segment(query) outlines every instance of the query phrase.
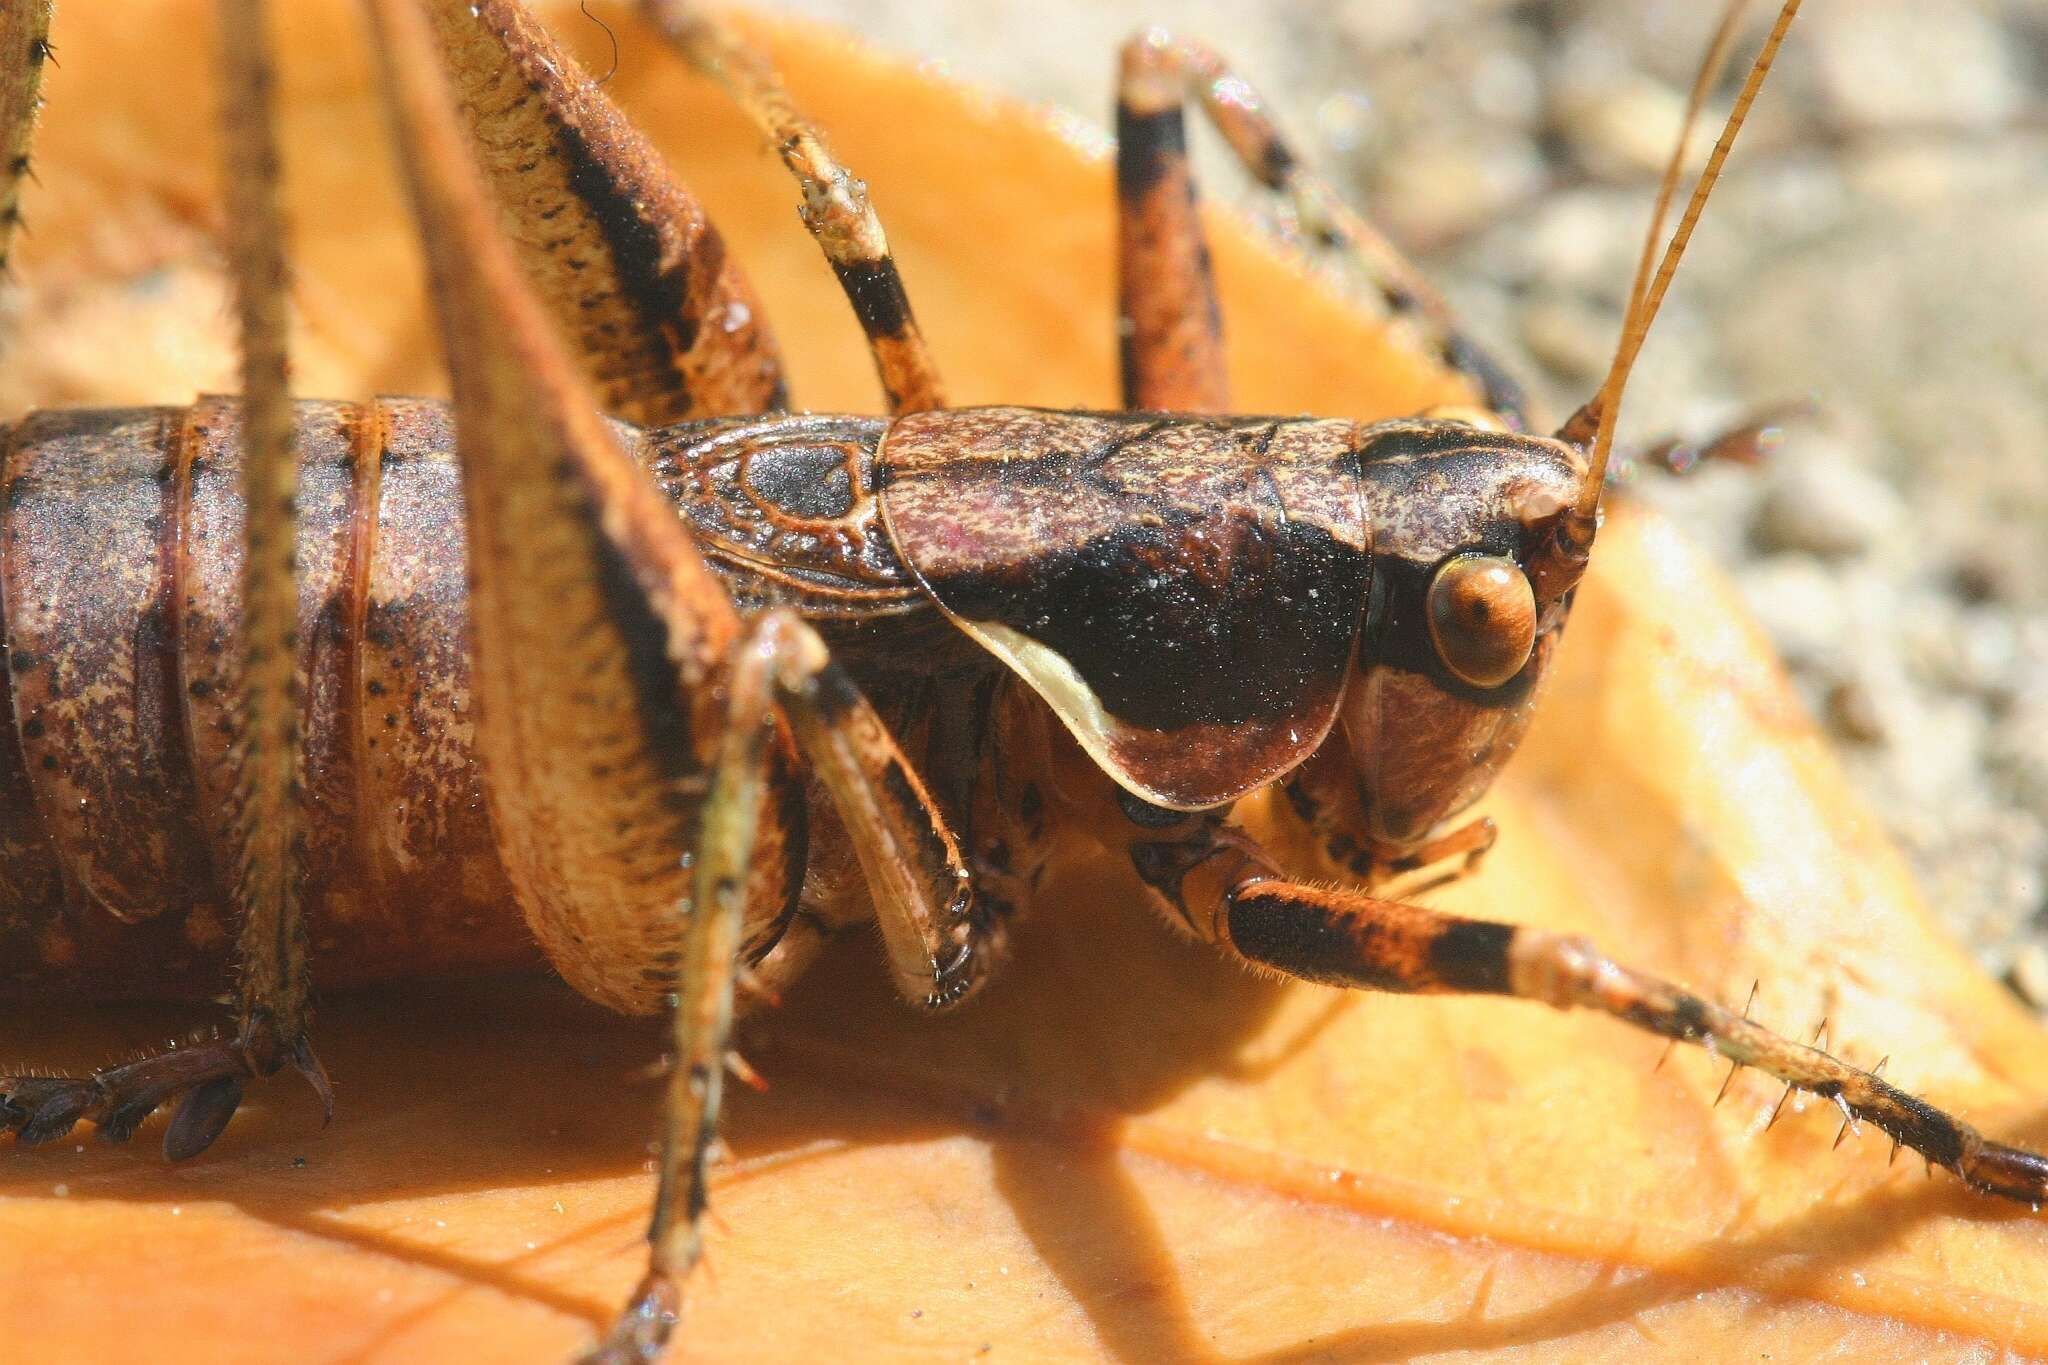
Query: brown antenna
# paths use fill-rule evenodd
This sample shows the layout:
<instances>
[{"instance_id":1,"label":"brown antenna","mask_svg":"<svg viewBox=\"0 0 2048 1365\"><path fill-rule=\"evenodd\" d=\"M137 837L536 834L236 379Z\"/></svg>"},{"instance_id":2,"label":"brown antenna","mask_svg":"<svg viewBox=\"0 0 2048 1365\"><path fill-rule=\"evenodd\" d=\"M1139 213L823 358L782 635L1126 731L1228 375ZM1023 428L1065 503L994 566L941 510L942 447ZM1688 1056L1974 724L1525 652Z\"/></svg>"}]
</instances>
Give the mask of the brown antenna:
<instances>
[{"instance_id":1,"label":"brown antenna","mask_svg":"<svg viewBox=\"0 0 2048 1365\"><path fill-rule=\"evenodd\" d=\"M1650 263L1682 166L1691 130L1732 44L1746 0L1732 1L1696 76L1681 133L1661 183L1655 209L1632 285L1615 356L1599 391L1558 430L1557 437L1583 446L1591 438L1589 470L1573 518L1572 539L1582 545L1590 543L1624 388L1635 361L1713 187L1802 0L1786 0L1751 68L1652 279L1648 279Z\"/></svg>"}]
</instances>

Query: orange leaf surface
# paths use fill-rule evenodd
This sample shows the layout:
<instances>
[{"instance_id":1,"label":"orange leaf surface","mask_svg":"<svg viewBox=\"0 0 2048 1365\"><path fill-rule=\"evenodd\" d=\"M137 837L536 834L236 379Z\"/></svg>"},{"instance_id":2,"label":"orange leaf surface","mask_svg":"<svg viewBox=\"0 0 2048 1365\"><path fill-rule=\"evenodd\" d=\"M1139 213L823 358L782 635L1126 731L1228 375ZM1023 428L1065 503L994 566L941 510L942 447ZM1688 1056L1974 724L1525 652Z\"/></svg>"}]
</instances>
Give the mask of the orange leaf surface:
<instances>
[{"instance_id":1,"label":"orange leaf surface","mask_svg":"<svg viewBox=\"0 0 2048 1365\"><path fill-rule=\"evenodd\" d=\"M921 1019L894 1001L872 944L846 943L749 1034L747 1052L772 1089L733 1098L706 1272L692 1283L680 1357L710 1359L1393 1360L1486 1349L1530 1359L1963 1359L1994 1345L2048 1355L2048 1237L2039 1220L1901 1159L1797 1103L1766 1133L1777 1086L1745 1074L1715 1108L1722 1067L1605 1021L1512 1002L1375 997L1253 979L1142 914L1124 873L1077 856L1023 929L1013 966L957 1017ZM658 1031L607 1016L548 981L412 984L323 1002L318 1037L341 1100L331 1129L293 1087L265 1086L204 1160L166 1168L152 1141L0 1152L0 1359L550 1361L592 1337L638 1273ZM2048 1037L1939 934L1712 568L1667 524L1626 511L1605 532L1542 720L1489 806L1505 833L1483 874L1440 896L1452 908L1589 933L1620 957L1738 1003L1759 979L1758 1017L1802 1036L1825 1015L1834 1047L2012 1141L2048 1141ZM183 400L232 376L216 260L210 7L193 0L64 7L20 275L18 329L0 378L4 405ZM1041 121L807 28L770 29L787 75L873 189L957 401L1112 402L1111 186L1105 161ZM332 397L442 385L356 17L342 0L292 0L283 10L285 140L299 272L299 389ZM875 405L860 337L796 219L780 170L721 105L605 5L628 50L611 91L661 142L749 264L788 350L798 397L819 408ZM1369 417L1420 408L1455 388L1240 227L1220 222L1216 251L1243 407ZM0 1012L1 1062L100 1064L205 1017L190 1007L60 1005ZM549 7L567 38L605 50L571 5Z\"/></svg>"}]
</instances>

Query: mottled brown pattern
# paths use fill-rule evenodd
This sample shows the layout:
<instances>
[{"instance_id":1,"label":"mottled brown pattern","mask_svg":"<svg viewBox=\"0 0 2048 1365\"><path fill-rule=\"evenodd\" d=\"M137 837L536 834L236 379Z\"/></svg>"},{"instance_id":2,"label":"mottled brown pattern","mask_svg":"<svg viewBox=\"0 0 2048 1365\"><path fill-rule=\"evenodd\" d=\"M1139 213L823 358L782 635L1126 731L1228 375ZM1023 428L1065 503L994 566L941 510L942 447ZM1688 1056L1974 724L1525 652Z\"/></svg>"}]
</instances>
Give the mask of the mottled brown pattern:
<instances>
[{"instance_id":1,"label":"mottled brown pattern","mask_svg":"<svg viewBox=\"0 0 2048 1365\"><path fill-rule=\"evenodd\" d=\"M233 838L225 823L240 676L231 644L239 603L238 423L233 403L211 398L192 408L34 417L15 430L10 469L40 482L20 486L0 542L20 705L0 742L0 944L22 945L0 969L0 993L93 995L206 993L222 985L234 920L223 882ZM464 707L464 559L445 412L429 405L395 405L409 468L388 488L376 477L388 406L305 403L298 408L301 467L299 672L306 737L307 903L323 983L534 962L482 813L479 777ZM130 530L169 527L174 560L143 552L141 566L177 566L165 593L95 564L66 578L54 545L122 547L101 521L133 504L163 508L130 520ZM378 618L410 657L364 650L365 603L371 583L382 585ZM54 611L91 624L49 651ZM161 661L137 671L134 646L161 633ZM366 771L359 757L401 745L397 765ZM108 799L77 800L82 782L122 787ZM140 675L165 702L132 710ZM361 494L384 488L380 516L358 515ZM56 876L59 854L73 860L68 896ZM17 744L43 781L14 765ZM401 714L396 736L371 732ZM382 530L376 573L364 573ZM109 880L116 869L145 889Z\"/></svg>"},{"instance_id":2,"label":"mottled brown pattern","mask_svg":"<svg viewBox=\"0 0 2048 1365\"><path fill-rule=\"evenodd\" d=\"M1332 723L1364 604L1372 546L1359 502L1350 423L1312 420L1163 418L992 408L917 415L892 425L880 455L883 511L896 549L948 612L1001 653L990 626L1041 645L1078 674L1104 715L1025 671L1077 738L1137 796L1181 809L1222 804L1272 779L1310 753Z\"/></svg>"},{"instance_id":3,"label":"mottled brown pattern","mask_svg":"<svg viewBox=\"0 0 2048 1365\"><path fill-rule=\"evenodd\" d=\"M639 455L670 499L685 510L701 550L724 572L742 608L791 604L813 618L890 616L926 610L926 599L891 547L882 526L874 486L874 457L888 423L880 419L810 415L750 421L717 421L670 427L645 434Z\"/></svg>"},{"instance_id":4,"label":"mottled brown pattern","mask_svg":"<svg viewBox=\"0 0 2048 1365\"><path fill-rule=\"evenodd\" d=\"M239 584L244 562L241 411L235 400L206 396L185 413L179 454L170 471L177 505L177 631L186 726L190 737L193 778L204 811L228 811L235 801L234 748L239 736L243 667L236 641L242 596ZM225 887L240 856L228 821L207 821L210 862ZM306 567L309 578L334 570L316 559ZM232 913L223 905L221 919Z\"/></svg>"},{"instance_id":5,"label":"mottled brown pattern","mask_svg":"<svg viewBox=\"0 0 2048 1365\"><path fill-rule=\"evenodd\" d=\"M222 810L257 808L223 771L272 734L253 698L282 695L288 618L319 615L301 634L314 735L306 788L345 835L311 834L345 881L378 897L321 906L327 928L390 948L427 921L486 946L513 940L451 907L518 903L553 966L594 1000L623 1011L672 1010L671 1067L647 1272L591 1361L647 1363L662 1350L699 1257L736 981L789 923L824 924L795 905L809 850L806 794L829 798L828 877L858 861L902 993L932 1009L961 1000L994 966L1013 896L1032 892L1047 849L1046 792L1071 829L1128 858L1170 916L1245 962L1351 988L1508 994L1607 1014L1762 1068L1877 1124L1986 1191L2037 1203L2048 1190L2048 1160L1999 1145L1873 1077L1601 957L1584 941L1288 880L1223 806L1313 754L1341 711L1350 770L1317 768L1356 805L1364 838L1411 850L1471 848L1430 833L1483 787L1520 736L1568 606L1569 570L1525 582L1578 492L1583 551L1600 482L1556 444L1480 439L1461 426L983 411L932 414L896 426L820 418L693 433L638 449L662 474L666 503L635 464L637 433L605 426L496 230L415 0L370 0L382 77L417 210L460 419L415 401L306 409L311 572L297 604L281 571L286 484L231 507L237 421L251 428L249 472L286 447L279 403L31 419L9 433L0 569L14 723L0 744L1 850L23 854L4 880L42 903L0 909L0 939L73 976L114 935L174 976L219 942L217 875L228 862L281 871ZM619 411L648 418L779 386L743 303L716 240L686 201L651 204L636 142L508 0L442 0L438 12L514 218ZM1223 403L1209 294L1170 95L1130 88L1122 182L1138 270L1126 391ZM236 1046L174 1049L88 1077L0 1076L0 1124L26 1146L56 1140L84 1117L120 1141L171 1092L187 1091L164 1137L170 1159L196 1154L222 1130L259 1061L245 1031ZM917 613L906 567L951 617L1047 700L1086 756L1011 676L915 659L878 711L798 613L735 611L785 602L871 624ZM1449 673L1417 609L1445 555L1493 555L1537 644ZM1369 255L1370 232L1326 211L1245 90L1199 47L1145 36L1265 182L1292 189L1310 227ZM891 379L923 355L877 229L871 249L834 255L898 410L940 401ZM247 392L282 400L281 321L263 344ZM245 965L279 941L248 896ZM1387 288L1393 311L1435 321L1427 296ZM221 658L239 619L254 642L239 672ZM918 739L933 777L914 769L885 715ZM521 195L543 163L568 198ZM234 597L238 529L256 574ZM1446 331L1441 358L1486 384ZM276 762L265 790L282 798L290 763ZM714 571L676 502L723 561ZM145 876L171 909L142 902Z\"/></svg>"},{"instance_id":6,"label":"mottled brown pattern","mask_svg":"<svg viewBox=\"0 0 2048 1365\"><path fill-rule=\"evenodd\" d=\"M1379 423L1360 429L1359 447L1362 491L1375 554L1431 566L1461 551L1524 552L1537 542L1531 531L1540 525L1546 536L1564 500L1576 495L1583 475L1583 457L1562 443L1544 438L1481 430L1455 421L1402 420Z\"/></svg>"},{"instance_id":7,"label":"mottled brown pattern","mask_svg":"<svg viewBox=\"0 0 2048 1365\"><path fill-rule=\"evenodd\" d=\"M485 904L508 895L482 802L476 799L464 560L458 477L445 407L417 400L388 400L381 404L384 433L373 545L367 564L358 682L356 756L364 853L386 895L408 904L455 892L465 905ZM389 926L390 905L372 902L351 908Z\"/></svg>"},{"instance_id":8,"label":"mottled brown pattern","mask_svg":"<svg viewBox=\"0 0 2048 1365\"><path fill-rule=\"evenodd\" d=\"M0 524L0 591L4 591L15 717L38 802L48 822L72 895L130 922L218 900L199 833L178 673L174 578L183 425L179 414L161 408L119 414L34 413L17 427Z\"/></svg>"},{"instance_id":9,"label":"mottled brown pattern","mask_svg":"<svg viewBox=\"0 0 2048 1365\"><path fill-rule=\"evenodd\" d=\"M386 423L384 404L374 402L350 406L301 404L298 566L299 572L299 690L302 709L302 788L309 811L348 812L348 818L309 821L303 858L307 904L315 910L313 944L316 957L330 951L320 924L373 924L377 919L360 914L364 895L387 895L364 872L369 855L361 817L364 755L360 741L365 710L363 643L369 564L375 537ZM486 931L504 915L478 921L470 906L464 905L451 921L420 919L413 934L439 933L448 952L458 934ZM386 951L404 951L406 934Z\"/></svg>"},{"instance_id":10,"label":"mottled brown pattern","mask_svg":"<svg viewBox=\"0 0 2048 1365\"><path fill-rule=\"evenodd\" d=\"M12 668L0 668L0 992L40 976L62 978L76 969L76 960L66 962L64 948L76 942L64 925L65 886L53 843L35 797L14 716ZM14 444L14 430L8 427L0 444L10 459Z\"/></svg>"},{"instance_id":11,"label":"mottled brown pattern","mask_svg":"<svg viewBox=\"0 0 2048 1365\"><path fill-rule=\"evenodd\" d=\"M44 774L69 773L72 757L43 712L37 725L0 725L0 993L101 995L210 993L222 984L235 924L219 870L233 866L225 813L241 678L232 643L240 590L239 412L233 401L211 398L191 408L40 416L7 431L13 463L33 480L18 487L7 551L9 601L44 623L2 683L42 696L38 644L58 632L46 579L50 554L84 555L120 516L147 573L101 574L98 558L70 573L67 603L95 626L88 636L61 632L74 686L124 714L134 691L103 647L150 637L147 621L163 619L162 710L191 756L169 769L162 744L120 768L119 820L61 818L27 768L26 745ZM305 735L306 899L322 983L527 963L535 959L485 815L471 710L466 553L450 411L438 403L393 398L365 404L300 403L299 673ZM679 427L639 443L633 428L614 428L693 519L727 531L704 542L733 583L774 584L822 619L929 617L921 633L957 640L883 540L871 484L875 418L792 418ZM72 840L139 846L126 865L149 891L120 900L153 917L128 923L76 888L65 895L53 830ZM802 877L805 813L800 800L761 834L761 861L784 887ZM808 492L796 477L822 466L822 451L843 462L844 484ZM779 915L749 923L749 957L771 949L783 923ZM175 600L158 591L156 546L176 546ZM642 990L662 988L670 949L648 954ZM794 790L781 755L774 785ZM79 859L73 878L107 870Z\"/></svg>"},{"instance_id":12,"label":"mottled brown pattern","mask_svg":"<svg viewBox=\"0 0 2048 1365\"><path fill-rule=\"evenodd\" d=\"M1505 505L1570 473L1569 459L1539 441L1475 442L1472 434L1414 422L1364 431L1336 422L1150 419L990 408L900 420L824 417L698 423L649 434L633 446L742 603L792 605L827 629L857 625L880 643L849 652L863 678L970 664L979 651L942 619L894 546L879 506L948 606L1038 612L1018 627L1069 652L1102 697L1134 713L1099 736L1114 773L1149 800L1214 805L1289 769L1314 749L1337 709L1363 600L1364 522L1342 523L1358 492L1381 509L1380 571L1397 584L1436 555L1517 534ZM308 891L323 980L516 959L529 949L506 921L511 892L482 810L471 726L462 525L448 413L438 405L388 399L371 405L301 404L301 679L307 731ZM237 607L236 425L233 404L210 399L195 409L82 418L85 447L135 446L111 492L74 471L42 526L72 526L86 498L112 499L97 516L182 529L174 623L181 743L190 742L191 796L181 813L166 811L163 784L137 784L167 820L220 809L237 682L227 635ZM1378 795L1358 836L1378 848L1411 840L1483 787L1525 725L1534 700L1448 696L1416 659L1368 645L1369 672L1349 689L1343 757L1359 762L1357 790ZM216 978L233 924L208 865L196 872L148 971L106 965L136 943L53 893L45 801L4 803L1 875L22 888L0 922L34 950L37 989L106 969L97 989L121 993L147 976L165 991ZM1144 633L1102 628L1081 565L1106 544L1129 547L1133 529L1162 538L1139 576L1099 560L1100 585L1137 616L1166 623L1185 650L1116 658ZM928 725L936 693L892 688L890 720ZM120 626L91 639L133 638L156 579L144 576ZM1344 570L1297 593L1281 557ZM66 459L33 422L20 432L38 469ZM964 773L929 773L958 813L976 784ZM43 579L15 554L10 601L34 599ZM801 844L771 830L769 856L793 878ZM35 760L70 761L32 726L15 737ZM225 831L200 823L193 847L224 858ZM1282 619L1314 629L1276 649L1270 638ZM776 930L767 918L750 925L750 950L766 951ZM153 898L164 886L152 851L143 857ZM82 579L98 602L122 577ZM667 949L637 969L651 988ZM1405 503L1418 490L1433 494L1427 515ZM146 563L163 538L138 538ZM162 820L116 827L157 834ZM1285 618L1290 591L1307 609ZM1258 648L1233 648L1254 627Z\"/></svg>"},{"instance_id":13,"label":"mottled brown pattern","mask_svg":"<svg viewBox=\"0 0 2048 1365\"><path fill-rule=\"evenodd\" d=\"M781 360L755 295L697 201L672 178L658 154L523 7L498 0L436 0L431 7L481 163L505 209L502 227L610 414L651 425L704 415L756 413L783 405Z\"/></svg>"},{"instance_id":14,"label":"mottled brown pattern","mask_svg":"<svg viewBox=\"0 0 2048 1365\"><path fill-rule=\"evenodd\" d=\"M1124 406L1141 410L1224 412L1229 406L1222 333L1207 243L1199 220L1196 189L1188 161L1179 82L1160 67L1161 50L1140 37L1123 48L1117 110L1118 274L1119 342Z\"/></svg>"}]
</instances>

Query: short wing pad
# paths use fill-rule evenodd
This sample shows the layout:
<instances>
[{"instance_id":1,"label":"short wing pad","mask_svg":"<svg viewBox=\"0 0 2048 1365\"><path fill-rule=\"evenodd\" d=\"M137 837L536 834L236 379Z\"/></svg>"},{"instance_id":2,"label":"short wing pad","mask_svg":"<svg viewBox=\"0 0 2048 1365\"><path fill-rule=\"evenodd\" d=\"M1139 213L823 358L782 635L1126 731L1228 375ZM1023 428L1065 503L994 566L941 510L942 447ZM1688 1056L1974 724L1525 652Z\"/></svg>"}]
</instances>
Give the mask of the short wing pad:
<instances>
[{"instance_id":1,"label":"short wing pad","mask_svg":"<svg viewBox=\"0 0 2048 1365\"><path fill-rule=\"evenodd\" d=\"M1132 793L1155 804L1186 810L1222 805L1279 776L1310 754L1334 721L1369 584L1371 555L1356 471L1352 424L991 408L918 413L891 426L877 463L883 510L896 550L952 619L1035 688L1103 768Z\"/></svg>"}]
</instances>

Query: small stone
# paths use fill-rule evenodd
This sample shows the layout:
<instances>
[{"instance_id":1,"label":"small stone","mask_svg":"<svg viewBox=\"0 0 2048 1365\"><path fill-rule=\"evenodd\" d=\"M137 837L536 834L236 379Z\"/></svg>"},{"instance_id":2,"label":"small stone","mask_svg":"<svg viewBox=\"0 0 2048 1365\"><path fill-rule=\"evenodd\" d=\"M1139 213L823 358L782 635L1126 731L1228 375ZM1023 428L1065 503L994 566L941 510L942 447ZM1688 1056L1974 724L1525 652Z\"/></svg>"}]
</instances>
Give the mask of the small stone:
<instances>
[{"instance_id":1,"label":"small stone","mask_svg":"<svg viewBox=\"0 0 2048 1365\"><path fill-rule=\"evenodd\" d=\"M2019 799L2027 804L2040 819L2048 820L2048 699L2035 694L2007 714L1996 728L1988 745L1990 762Z\"/></svg>"},{"instance_id":2,"label":"small stone","mask_svg":"<svg viewBox=\"0 0 2048 1365\"><path fill-rule=\"evenodd\" d=\"M1801 46L1812 57L1820 88L1836 121L1863 130L1926 126L1991 128L2015 118L2028 99L2014 45L2006 40L1994 16L1971 5L1927 4L1922 0L1860 0L1852 6L1815 8Z\"/></svg>"},{"instance_id":3,"label":"small stone","mask_svg":"<svg viewBox=\"0 0 2048 1365\"><path fill-rule=\"evenodd\" d=\"M1911 793L1915 799L1941 806L1976 800L1983 781L1982 760L1990 730L1983 709L1973 701L1946 694L1918 693L1894 679L1894 686L1886 690L1880 678L1872 678L1871 691L1886 733L1892 741L1881 754L1889 783L1898 791Z\"/></svg>"},{"instance_id":4,"label":"small stone","mask_svg":"<svg viewBox=\"0 0 2048 1365\"><path fill-rule=\"evenodd\" d=\"M1820 441L1802 441L1798 449L1789 449L1773 468L1753 531L1762 549L1800 551L1828 557L1845 557L1870 551L1895 533L1905 518L1900 498L1887 484L1840 451L1826 449Z\"/></svg>"},{"instance_id":5,"label":"small stone","mask_svg":"<svg viewBox=\"0 0 2048 1365\"><path fill-rule=\"evenodd\" d=\"M1561 100L1560 123L1579 160L1601 178L1621 181L1662 174L1684 125L1685 95L1645 75L1632 74L1605 88L1566 90ZM1694 164L1712 144L1713 127L1704 119L1689 138L1688 159Z\"/></svg>"},{"instance_id":6,"label":"small stone","mask_svg":"<svg viewBox=\"0 0 2048 1365\"><path fill-rule=\"evenodd\" d=\"M2010 615L1993 610L1973 610L1960 613L1955 622L1955 649L1948 661L1948 676L1958 687L1996 701L2018 690L2022 684L2017 676L2020 658L2016 625Z\"/></svg>"},{"instance_id":7,"label":"small stone","mask_svg":"<svg viewBox=\"0 0 2048 1365\"><path fill-rule=\"evenodd\" d=\"M1469 76L1470 96L1473 106L1488 118L1520 127L1532 126L1541 111L1542 89L1536 74L1528 63L1512 52L1495 49L1475 62Z\"/></svg>"},{"instance_id":8,"label":"small stone","mask_svg":"<svg viewBox=\"0 0 2048 1365\"><path fill-rule=\"evenodd\" d=\"M1561 380L1588 387L1597 384L1611 362L1618 323L1606 310L1597 308L1574 296L1546 292L1529 302L1520 313L1520 331L1523 344L1539 363Z\"/></svg>"},{"instance_id":9,"label":"small stone","mask_svg":"<svg viewBox=\"0 0 2048 1365\"><path fill-rule=\"evenodd\" d=\"M1625 199L1610 191L1579 190L1556 194L1537 207L1526 222L1514 225L1509 236L1514 258L1507 266L1532 283L1550 288L1609 293L1620 299L1634 267L1641 231L1634 199Z\"/></svg>"},{"instance_id":10,"label":"small stone","mask_svg":"<svg viewBox=\"0 0 2048 1365\"><path fill-rule=\"evenodd\" d=\"M1332 28L1337 35L1367 52L1396 48L1417 42L1426 32L1436 15L1433 7L1424 0L1345 0L1327 15Z\"/></svg>"},{"instance_id":11,"label":"small stone","mask_svg":"<svg viewBox=\"0 0 2048 1365\"><path fill-rule=\"evenodd\" d=\"M1374 147L1384 135L1378 110L1373 101L1360 90L1341 90L1328 95L1317 103L1314 112L1314 126L1321 146L1340 157L1357 155Z\"/></svg>"},{"instance_id":12,"label":"small stone","mask_svg":"<svg viewBox=\"0 0 2048 1365\"><path fill-rule=\"evenodd\" d=\"M1995 543L1967 545L1959 548L1949 569L1949 584L1956 596L1969 605L1981 606L2012 601L2019 595L2020 582L2014 558Z\"/></svg>"},{"instance_id":13,"label":"small stone","mask_svg":"<svg viewBox=\"0 0 2048 1365\"><path fill-rule=\"evenodd\" d=\"M1535 144L1526 137L1474 129L1458 135L1413 140L1391 151L1378 172L1374 200L1378 214L1398 241L1429 243L1462 236L1492 221L1503 209L1538 192L1549 175Z\"/></svg>"},{"instance_id":14,"label":"small stone","mask_svg":"<svg viewBox=\"0 0 2048 1365\"><path fill-rule=\"evenodd\" d=\"M1831 730L1846 739L1862 744L1876 744L1886 739L1886 730L1874 699L1867 688L1858 681L1851 679L1838 682L1829 689L1826 698L1825 715Z\"/></svg>"},{"instance_id":15,"label":"small stone","mask_svg":"<svg viewBox=\"0 0 2048 1365\"><path fill-rule=\"evenodd\" d=\"M1738 580L1747 604L1790 663L1811 664L1839 658L1847 628L1841 584L1812 558L1802 555L1776 555L1742 569Z\"/></svg>"},{"instance_id":16,"label":"small stone","mask_svg":"<svg viewBox=\"0 0 2048 1365\"><path fill-rule=\"evenodd\" d=\"M2008 973L2007 981L2023 1000L2037 1011L2048 1012L2048 946L2038 942L2029 942L2022 947L2016 956Z\"/></svg>"}]
</instances>

